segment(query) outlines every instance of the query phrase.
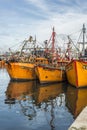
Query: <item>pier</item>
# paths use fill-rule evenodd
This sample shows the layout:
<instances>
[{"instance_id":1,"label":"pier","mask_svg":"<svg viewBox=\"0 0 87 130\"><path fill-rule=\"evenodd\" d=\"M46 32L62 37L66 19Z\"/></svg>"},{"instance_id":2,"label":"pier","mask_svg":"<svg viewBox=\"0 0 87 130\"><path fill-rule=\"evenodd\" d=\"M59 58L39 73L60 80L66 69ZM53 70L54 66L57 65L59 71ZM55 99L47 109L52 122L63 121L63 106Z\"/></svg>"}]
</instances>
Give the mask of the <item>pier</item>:
<instances>
[{"instance_id":1,"label":"pier","mask_svg":"<svg viewBox=\"0 0 87 130\"><path fill-rule=\"evenodd\" d=\"M87 130L87 106L86 106L79 115L73 123L69 128L68 130Z\"/></svg>"}]
</instances>

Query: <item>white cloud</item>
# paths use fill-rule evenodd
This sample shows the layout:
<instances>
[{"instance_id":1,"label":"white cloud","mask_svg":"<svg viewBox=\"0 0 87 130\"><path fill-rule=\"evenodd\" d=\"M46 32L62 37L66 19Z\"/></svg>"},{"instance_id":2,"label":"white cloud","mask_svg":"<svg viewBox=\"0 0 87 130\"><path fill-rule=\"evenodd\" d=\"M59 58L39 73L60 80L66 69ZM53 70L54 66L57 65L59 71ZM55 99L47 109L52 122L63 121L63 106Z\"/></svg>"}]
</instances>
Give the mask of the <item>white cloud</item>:
<instances>
[{"instance_id":1,"label":"white cloud","mask_svg":"<svg viewBox=\"0 0 87 130\"><path fill-rule=\"evenodd\" d=\"M75 32L82 28L82 24L84 23L87 24L87 22L86 11L84 14L84 10L87 4L86 2L83 2L83 3L79 0L76 0L76 4L75 6L73 2L71 7L67 5L72 3L69 2L71 1L61 0L59 1L67 4L65 6L54 2L55 3L51 3L52 1L50 3L46 3L48 2L44 0L23 0L28 3L27 9L26 6L21 6L18 8L17 6L17 10L4 10L4 9L0 11L0 16L1 14L0 21L0 48L4 48L2 49L5 50L14 45L18 44L26 38L30 37L28 36L30 35L34 36L36 35L38 41L43 44L43 41L50 38L50 37L53 25L54 26L57 33L58 34L70 34L73 32ZM82 3L82 6L85 3L84 7L80 7L81 3ZM28 8L30 7L31 4L32 6L32 8ZM36 7L35 9L33 8ZM38 10L35 10L36 9Z\"/></svg>"},{"instance_id":2,"label":"white cloud","mask_svg":"<svg viewBox=\"0 0 87 130\"><path fill-rule=\"evenodd\" d=\"M27 1L29 3L30 3L34 6L39 7L37 8L41 9L45 11L48 11L47 4L46 6L45 0L24 0Z\"/></svg>"}]
</instances>

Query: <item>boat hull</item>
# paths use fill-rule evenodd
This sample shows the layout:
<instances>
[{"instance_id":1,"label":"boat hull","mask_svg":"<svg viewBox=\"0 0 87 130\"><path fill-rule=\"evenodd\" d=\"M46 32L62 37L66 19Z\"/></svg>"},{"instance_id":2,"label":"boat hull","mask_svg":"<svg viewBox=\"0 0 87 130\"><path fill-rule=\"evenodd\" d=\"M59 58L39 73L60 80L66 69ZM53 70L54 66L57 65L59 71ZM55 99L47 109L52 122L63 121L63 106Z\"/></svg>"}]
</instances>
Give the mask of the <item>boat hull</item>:
<instances>
[{"instance_id":1,"label":"boat hull","mask_svg":"<svg viewBox=\"0 0 87 130\"><path fill-rule=\"evenodd\" d=\"M13 63L8 63L8 65L6 67L8 73L12 81L13 80L18 80L23 81L21 80L25 81L24 80L26 81L28 80L32 80L36 79L35 69L34 68L34 64L28 63L18 63L20 62L16 63L17 62Z\"/></svg>"},{"instance_id":2,"label":"boat hull","mask_svg":"<svg viewBox=\"0 0 87 130\"><path fill-rule=\"evenodd\" d=\"M78 60L74 60L67 65L66 66L66 73L67 79L69 83L77 88L82 87L86 87L87 85L87 62L82 61Z\"/></svg>"},{"instance_id":3,"label":"boat hull","mask_svg":"<svg viewBox=\"0 0 87 130\"><path fill-rule=\"evenodd\" d=\"M59 82L65 81L66 79L66 78L64 70L53 68L45 67L41 66L37 66L35 69L37 75L39 79L40 83L43 83L41 84L46 83Z\"/></svg>"}]
</instances>

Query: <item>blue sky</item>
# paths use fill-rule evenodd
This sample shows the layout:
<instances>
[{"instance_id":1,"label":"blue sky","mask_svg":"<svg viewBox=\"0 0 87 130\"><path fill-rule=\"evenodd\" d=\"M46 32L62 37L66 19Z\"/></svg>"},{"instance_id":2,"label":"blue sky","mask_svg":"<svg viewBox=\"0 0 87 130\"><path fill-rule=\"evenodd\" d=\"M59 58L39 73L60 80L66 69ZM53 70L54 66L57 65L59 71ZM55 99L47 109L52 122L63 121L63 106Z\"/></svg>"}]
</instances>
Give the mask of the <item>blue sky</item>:
<instances>
[{"instance_id":1,"label":"blue sky","mask_svg":"<svg viewBox=\"0 0 87 130\"><path fill-rule=\"evenodd\" d=\"M41 43L50 37L52 29L53 25L54 26L57 34L69 34L73 32L77 31L82 28L82 24L85 23L87 26L87 0L81 1L83 0L0 0L0 51L5 51L12 47L18 44L29 37L31 35L34 37L36 35L38 41Z\"/></svg>"}]
</instances>

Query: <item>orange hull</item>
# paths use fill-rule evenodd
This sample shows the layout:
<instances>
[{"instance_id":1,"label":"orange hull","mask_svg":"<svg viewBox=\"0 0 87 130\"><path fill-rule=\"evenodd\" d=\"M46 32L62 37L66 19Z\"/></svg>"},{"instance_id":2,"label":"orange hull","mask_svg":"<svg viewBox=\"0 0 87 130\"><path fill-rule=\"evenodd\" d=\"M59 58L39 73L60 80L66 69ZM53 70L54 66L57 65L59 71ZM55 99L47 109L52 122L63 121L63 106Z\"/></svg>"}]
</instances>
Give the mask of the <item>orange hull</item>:
<instances>
[{"instance_id":1,"label":"orange hull","mask_svg":"<svg viewBox=\"0 0 87 130\"><path fill-rule=\"evenodd\" d=\"M34 66L34 64L28 63L21 63L17 62L19 63L15 62L13 63L8 63L8 65L6 67L7 70L9 75L12 80L32 80L36 79L35 71Z\"/></svg>"},{"instance_id":2,"label":"orange hull","mask_svg":"<svg viewBox=\"0 0 87 130\"><path fill-rule=\"evenodd\" d=\"M35 61L31 62L33 63L28 62L30 63L18 62L7 62L6 67L9 75L12 80L32 80L37 79L37 77L35 73L35 65L40 64L48 64L48 60L46 58L40 57L41 58L36 58Z\"/></svg>"},{"instance_id":3,"label":"orange hull","mask_svg":"<svg viewBox=\"0 0 87 130\"><path fill-rule=\"evenodd\" d=\"M65 73L65 71L60 69L53 68L40 66L37 66L35 70L36 70L36 73L39 79L40 83L46 83L57 82L61 82L66 80Z\"/></svg>"},{"instance_id":4,"label":"orange hull","mask_svg":"<svg viewBox=\"0 0 87 130\"><path fill-rule=\"evenodd\" d=\"M78 88L80 87L84 87L87 86L87 62L82 61L78 60L74 60L67 65L66 66L66 73L68 82L72 85Z\"/></svg>"}]
</instances>

